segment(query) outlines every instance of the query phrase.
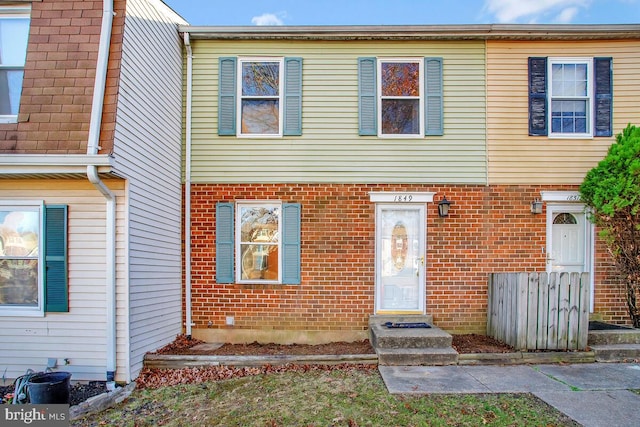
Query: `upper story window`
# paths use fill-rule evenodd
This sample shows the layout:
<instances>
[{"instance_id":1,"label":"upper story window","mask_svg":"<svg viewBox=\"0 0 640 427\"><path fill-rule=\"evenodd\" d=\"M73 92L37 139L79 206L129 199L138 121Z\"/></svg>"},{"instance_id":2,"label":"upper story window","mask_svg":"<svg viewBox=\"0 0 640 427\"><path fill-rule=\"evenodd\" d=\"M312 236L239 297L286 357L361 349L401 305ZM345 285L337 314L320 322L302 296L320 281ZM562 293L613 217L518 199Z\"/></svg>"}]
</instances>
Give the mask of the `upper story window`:
<instances>
[{"instance_id":1,"label":"upper story window","mask_svg":"<svg viewBox=\"0 0 640 427\"><path fill-rule=\"evenodd\" d=\"M238 125L241 135L253 135L280 136L282 132L282 123L281 119L283 103L281 98L282 90L282 82L281 78L282 60L262 59L240 59L239 64L240 86L239 84Z\"/></svg>"},{"instance_id":2,"label":"upper story window","mask_svg":"<svg viewBox=\"0 0 640 427\"><path fill-rule=\"evenodd\" d=\"M222 136L265 137L278 137L302 134L302 58L292 57L220 57L219 62L218 134Z\"/></svg>"},{"instance_id":3,"label":"upper story window","mask_svg":"<svg viewBox=\"0 0 640 427\"><path fill-rule=\"evenodd\" d=\"M529 61L529 134L537 136L586 138L612 135L613 76L612 65L612 58L559 58L531 57Z\"/></svg>"},{"instance_id":4,"label":"upper story window","mask_svg":"<svg viewBox=\"0 0 640 427\"><path fill-rule=\"evenodd\" d=\"M382 137L420 137L424 135L443 135L443 77L442 58L435 57L419 58L386 58L364 57L358 59L359 123L359 135L374 135Z\"/></svg>"},{"instance_id":5,"label":"upper story window","mask_svg":"<svg viewBox=\"0 0 640 427\"><path fill-rule=\"evenodd\" d=\"M0 7L0 123L12 123L17 121L20 101L28 41L30 17L29 8L19 7Z\"/></svg>"},{"instance_id":6,"label":"upper story window","mask_svg":"<svg viewBox=\"0 0 640 427\"><path fill-rule=\"evenodd\" d=\"M551 136L569 136L592 137L591 117L593 92L592 87L593 74L591 58L578 60L572 59L560 59L550 58L549 63L549 70L551 77L551 83L549 89L551 104L550 112Z\"/></svg>"},{"instance_id":7,"label":"upper story window","mask_svg":"<svg viewBox=\"0 0 640 427\"><path fill-rule=\"evenodd\" d=\"M422 60L391 60L383 59L378 62L379 77L378 81L379 105L379 115L378 120L381 125L379 131L381 136L404 135L410 136L423 135L423 114L421 114L421 106L423 102L423 71Z\"/></svg>"}]
</instances>

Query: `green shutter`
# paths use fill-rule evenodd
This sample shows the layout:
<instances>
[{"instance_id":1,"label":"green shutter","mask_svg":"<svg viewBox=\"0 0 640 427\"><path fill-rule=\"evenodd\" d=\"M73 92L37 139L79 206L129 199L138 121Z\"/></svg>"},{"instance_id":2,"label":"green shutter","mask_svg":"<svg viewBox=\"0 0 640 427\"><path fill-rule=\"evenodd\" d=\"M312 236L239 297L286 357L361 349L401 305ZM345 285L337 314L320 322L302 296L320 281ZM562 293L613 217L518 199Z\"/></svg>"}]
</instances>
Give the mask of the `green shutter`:
<instances>
[{"instance_id":1,"label":"green shutter","mask_svg":"<svg viewBox=\"0 0 640 427\"><path fill-rule=\"evenodd\" d=\"M528 59L529 89L529 135L536 136L540 136L547 135L548 131L547 126L547 80L546 76L547 70L547 57L531 57Z\"/></svg>"},{"instance_id":2,"label":"green shutter","mask_svg":"<svg viewBox=\"0 0 640 427\"><path fill-rule=\"evenodd\" d=\"M44 251L45 272L44 277L45 311L50 312L69 312L68 294L67 253L67 206L61 205L46 205L44 211Z\"/></svg>"},{"instance_id":3,"label":"green shutter","mask_svg":"<svg viewBox=\"0 0 640 427\"><path fill-rule=\"evenodd\" d=\"M235 243L234 236L234 203L220 202L216 204L216 277L217 283L234 283L234 247Z\"/></svg>"},{"instance_id":4,"label":"green shutter","mask_svg":"<svg viewBox=\"0 0 640 427\"><path fill-rule=\"evenodd\" d=\"M285 203L282 207L282 228L283 232L282 239L282 257L283 261L282 284L300 284L301 280L300 253L301 249L300 240L300 219L301 205L294 203Z\"/></svg>"},{"instance_id":5,"label":"green shutter","mask_svg":"<svg viewBox=\"0 0 640 427\"><path fill-rule=\"evenodd\" d=\"M283 135L297 136L302 135L302 58L285 58L284 62L285 72L284 103L284 120Z\"/></svg>"},{"instance_id":6,"label":"green shutter","mask_svg":"<svg viewBox=\"0 0 640 427\"><path fill-rule=\"evenodd\" d=\"M442 58L432 57L426 57L425 62L425 135L443 135L443 81Z\"/></svg>"},{"instance_id":7,"label":"green shutter","mask_svg":"<svg viewBox=\"0 0 640 427\"><path fill-rule=\"evenodd\" d=\"M236 66L238 60L234 57L221 57L219 60L219 77L218 116L218 135L236 135L236 75L237 71Z\"/></svg>"},{"instance_id":8,"label":"green shutter","mask_svg":"<svg viewBox=\"0 0 640 427\"><path fill-rule=\"evenodd\" d=\"M358 88L359 106L359 135L377 135L377 96L376 92L377 84L376 77L377 61L375 57L362 57L358 59L358 78L359 84Z\"/></svg>"},{"instance_id":9,"label":"green shutter","mask_svg":"<svg viewBox=\"0 0 640 427\"><path fill-rule=\"evenodd\" d=\"M612 67L612 58L594 58L595 82L595 137L608 137L612 136L612 109L613 87L612 76L613 72Z\"/></svg>"}]
</instances>

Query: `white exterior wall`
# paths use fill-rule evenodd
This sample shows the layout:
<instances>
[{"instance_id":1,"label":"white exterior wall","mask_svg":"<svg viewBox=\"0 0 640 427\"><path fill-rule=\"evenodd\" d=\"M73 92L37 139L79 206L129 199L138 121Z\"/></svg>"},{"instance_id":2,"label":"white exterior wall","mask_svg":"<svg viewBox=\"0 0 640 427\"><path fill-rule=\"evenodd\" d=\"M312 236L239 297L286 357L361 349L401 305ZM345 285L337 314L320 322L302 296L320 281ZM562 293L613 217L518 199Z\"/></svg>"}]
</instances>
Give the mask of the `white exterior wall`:
<instances>
[{"instance_id":1,"label":"white exterior wall","mask_svg":"<svg viewBox=\"0 0 640 427\"><path fill-rule=\"evenodd\" d=\"M141 369L145 353L154 350L171 341L181 332L181 288L182 274L181 251L181 193L182 47L176 25L183 22L158 0L128 0L123 41L120 83L118 97L114 147L114 172L127 178L129 203L127 215L128 240L125 245L128 252L128 300L128 350L130 368L129 377L134 380Z\"/></svg>"},{"instance_id":2,"label":"white exterior wall","mask_svg":"<svg viewBox=\"0 0 640 427\"><path fill-rule=\"evenodd\" d=\"M106 380L106 295L105 274L106 270L105 213L105 202L103 197L87 180L52 181L48 180L0 180L0 200L13 200L43 201L47 204L68 205L68 264L69 286L69 313L45 313L44 317L0 316L0 369L6 378L15 378L24 374L27 370L42 371L46 368L48 358L58 358L58 370L71 372L73 380ZM124 274L124 238L120 231L117 240L117 269L119 278ZM118 345L117 370L125 373L126 347ZM126 303L125 281L119 279L117 283L118 304ZM124 210L120 208L117 213L118 230L122 230ZM115 190L119 206L125 206L122 190ZM123 313L121 309L117 314L121 322ZM69 365L63 365L65 359L69 359ZM125 380L122 375L118 380Z\"/></svg>"}]
</instances>

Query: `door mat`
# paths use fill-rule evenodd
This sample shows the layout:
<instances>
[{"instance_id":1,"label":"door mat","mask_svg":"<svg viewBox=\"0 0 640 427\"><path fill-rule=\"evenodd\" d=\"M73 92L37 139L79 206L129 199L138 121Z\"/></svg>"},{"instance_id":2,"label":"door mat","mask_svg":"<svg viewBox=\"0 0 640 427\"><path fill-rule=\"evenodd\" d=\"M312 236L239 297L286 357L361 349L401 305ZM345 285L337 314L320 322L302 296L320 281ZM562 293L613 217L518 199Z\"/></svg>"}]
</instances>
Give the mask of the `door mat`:
<instances>
[{"instance_id":1,"label":"door mat","mask_svg":"<svg viewBox=\"0 0 640 427\"><path fill-rule=\"evenodd\" d=\"M428 324L423 322L387 322L383 324L388 328L430 328L432 327Z\"/></svg>"},{"instance_id":2,"label":"door mat","mask_svg":"<svg viewBox=\"0 0 640 427\"><path fill-rule=\"evenodd\" d=\"M612 324L599 321L591 321L590 320L588 329L591 330L615 330L634 329L630 327Z\"/></svg>"}]
</instances>

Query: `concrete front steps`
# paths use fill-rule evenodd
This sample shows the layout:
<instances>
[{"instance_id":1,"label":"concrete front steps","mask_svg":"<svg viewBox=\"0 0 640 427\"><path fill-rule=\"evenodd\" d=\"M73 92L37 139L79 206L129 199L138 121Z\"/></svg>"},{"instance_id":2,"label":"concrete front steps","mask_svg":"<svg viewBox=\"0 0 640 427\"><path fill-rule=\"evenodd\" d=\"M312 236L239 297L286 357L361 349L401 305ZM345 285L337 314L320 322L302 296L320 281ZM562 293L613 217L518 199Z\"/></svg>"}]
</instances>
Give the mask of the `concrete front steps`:
<instances>
[{"instance_id":1,"label":"concrete front steps","mask_svg":"<svg viewBox=\"0 0 640 427\"><path fill-rule=\"evenodd\" d=\"M620 329L598 330L590 330L588 334L588 345L595 355L596 362L615 362L640 360L640 329L625 328Z\"/></svg>"},{"instance_id":2,"label":"concrete front steps","mask_svg":"<svg viewBox=\"0 0 640 427\"><path fill-rule=\"evenodd\" d=\"M452 336L446 332L434 326L432 320L432 316L419 316L415 315L405 316L372 315L369 320L370 341L378 356L378 365L410 366L423 365L447 365L458 364L458 354L452 347ZM395 323L428 323L432 328L389 328L384 325L388 322Z\"/></svg>"}]
</instances>

